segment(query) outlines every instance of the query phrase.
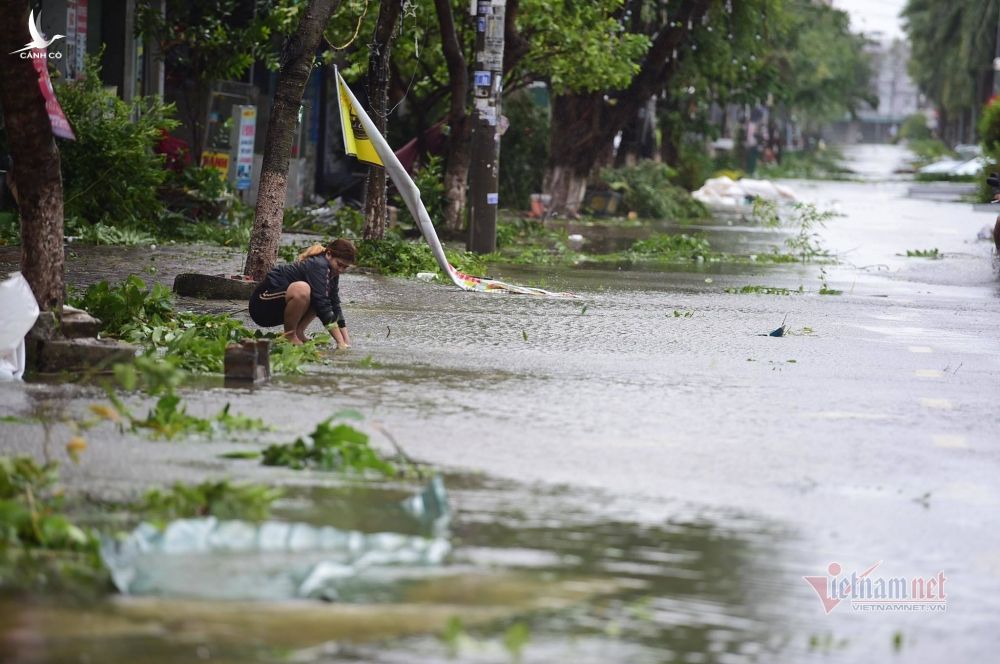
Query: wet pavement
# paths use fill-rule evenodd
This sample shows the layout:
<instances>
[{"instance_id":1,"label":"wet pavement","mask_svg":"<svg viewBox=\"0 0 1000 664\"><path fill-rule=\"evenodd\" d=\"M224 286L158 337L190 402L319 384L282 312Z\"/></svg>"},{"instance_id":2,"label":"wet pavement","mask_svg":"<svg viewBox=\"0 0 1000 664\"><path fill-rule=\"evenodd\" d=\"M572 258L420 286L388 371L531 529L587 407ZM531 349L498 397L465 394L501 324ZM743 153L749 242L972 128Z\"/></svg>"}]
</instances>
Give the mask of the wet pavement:
<instances>
[{"instance_id":1,"label":"wet pavement","mask_svg":"<svg viewBox=\"0 0 1000 664\"><path fill-rule=\"evenodd\" d=\"M986 661L1000 643L1000 535L992 528L999 505L1000 278L991 243L975 241L977 232L994 218L961 204L909 199L906 183L891 175L903 154L898 148L862 146L847 153L865 182L789 182L802 199L842 213L820 235L841 263L825 267L825 283L841 295L820 295L821 266L704 264L672 271L498 267L492 276L580 294L580 302L472 294L417 281L348 274L341 285L355 346L305 376L282 378L255 390L228 390L212 380L182 391L194 414L208 414L230 401L234 410L266 418L277 430L217 441L153 442L99 428L88 434L89 448L78 466L66 463L63 474L71 489L106 498L125 498L150 485L220 476L341 491L329 478L218 458L224 452L295 439L341 408L356 408L393 436L409 455L447 470L453 508L453 553L443 568L353 604L233 605L128 598L76 607L41 599L15 605L0 602L0 644L19 662L68 661L211 661L538 662L727 662ZM79 247L66 263L69 284L121 278L130 269L168 285L177 271L236 272L243 256L215 248L104 249ZM827 576L831 562L859 575L877 562L872 579L946 578L945 604L875 606L844 601L827 612L805 576ZM94 386L37 384L0 386L0 414L29 415L40 407L79 414L103 396ZM707 231L714 245L760 247L759 237L780 242L773 232L722 222ZM0 450L38 454L45 436L38 425L1 424ZM804 291L787 295L730 294L747 284ZM943 252L941 260L905 258L907 249ZM62 459L61 427L54 428L50 453ZM16 250L0 249L0 270L16 261ZM245 318L240 302L214 306ZM766 336L787 318L788 335Z\"/></svg>"}]
</instances>

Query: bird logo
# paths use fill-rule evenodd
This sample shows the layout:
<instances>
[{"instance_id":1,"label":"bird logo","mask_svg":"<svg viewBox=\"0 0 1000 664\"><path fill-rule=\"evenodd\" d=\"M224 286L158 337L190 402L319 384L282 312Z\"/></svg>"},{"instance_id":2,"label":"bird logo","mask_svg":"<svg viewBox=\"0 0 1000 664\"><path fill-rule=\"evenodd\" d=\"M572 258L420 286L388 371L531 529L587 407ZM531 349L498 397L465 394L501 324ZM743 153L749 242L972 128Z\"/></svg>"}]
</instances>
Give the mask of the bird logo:
<instances>
[{"instance_id":1,"label":"bird logo","mask_svg":"<svg viewBox=\"0 0 1000 664\"><path fill-rule=\"evenodd\" d=\"M32 9L29 15L28 28L32 41L27 44L24 48L11 52L13 54L34 49L40 49L45 50L56 40L60 38L65 38L65 35L57 34L50 39L46 40L40 29L40 19L41 13L39 13L37 21L34 15L34 11Z\"/></svg>"}]
</instances>

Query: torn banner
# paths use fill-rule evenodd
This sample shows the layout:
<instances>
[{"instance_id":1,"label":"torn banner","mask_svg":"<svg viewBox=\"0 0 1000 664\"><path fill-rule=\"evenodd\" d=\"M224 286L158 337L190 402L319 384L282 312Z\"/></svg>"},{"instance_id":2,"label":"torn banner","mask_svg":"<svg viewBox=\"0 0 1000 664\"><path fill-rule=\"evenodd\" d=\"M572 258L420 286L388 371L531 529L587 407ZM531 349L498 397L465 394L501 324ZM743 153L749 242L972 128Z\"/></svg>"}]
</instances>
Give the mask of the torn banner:
<instances>
[{"instance_id":1,"label":"torn banner","mask_svg":"<svg viewBox=\"0 0 1000 664\"><path fill-rule=\"evenodd\" d=\"M448 262L442 246L420 196L419 190L339 73L335 71L340 102L341 120L347 154L356 155L360 160L383 165L410 211L441 270L447 274L456 285L464 290L483 292L506 292L515 294L538 295L554 297L577 297L569 293L558 293L536 288L516 285L493 279L468 275L456 269Z\"/></svg>"}]
</instances>

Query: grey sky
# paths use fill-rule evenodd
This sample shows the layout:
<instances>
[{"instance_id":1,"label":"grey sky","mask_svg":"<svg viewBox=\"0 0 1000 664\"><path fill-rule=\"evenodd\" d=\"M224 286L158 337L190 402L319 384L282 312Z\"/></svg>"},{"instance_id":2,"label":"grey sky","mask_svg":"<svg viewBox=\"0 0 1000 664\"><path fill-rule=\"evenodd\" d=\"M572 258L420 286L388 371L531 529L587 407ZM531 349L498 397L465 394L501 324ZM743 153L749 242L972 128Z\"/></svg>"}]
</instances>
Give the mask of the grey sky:
<instances>
[{"instance_id":1,"label":"grey sky","mask_svg":"<svg viewBox=\"0 0 1000 664\"><path fill-rule=\"evenodd\" d=\"M833 6L846 11L851 14L853 30L866 32L878 30L884 32L887 37L903 37L902 25L898 15L906 4L906 0L833 0Z\"/></svg>"}]
</instances>

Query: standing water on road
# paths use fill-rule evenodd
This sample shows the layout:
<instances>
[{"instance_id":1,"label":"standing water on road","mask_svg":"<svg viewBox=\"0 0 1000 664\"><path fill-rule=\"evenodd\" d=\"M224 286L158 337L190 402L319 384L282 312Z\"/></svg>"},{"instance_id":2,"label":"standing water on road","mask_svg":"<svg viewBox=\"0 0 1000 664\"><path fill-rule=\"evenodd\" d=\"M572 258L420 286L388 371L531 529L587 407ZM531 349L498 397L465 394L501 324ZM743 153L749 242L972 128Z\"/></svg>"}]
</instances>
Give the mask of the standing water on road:
<instances>
[{"instance_id":1,"label":"standing water on road","mask_svg":"<svg viewBox=\"0 0 1000 664\"><path fill-rule=\"evenodd\" d=\"M801 199L842 214L828 222L819 241L839 258L836 265L707 264L676 271L499 267L495 276L578 293L582 302L471 294L416 281L346 274L340 286L356 347L304 376L280 379L255 390L228 390L211 383L180 390L197 412L213 412L230 402L234 412L261 414L276 430L258 435L260 444L293 439L341 408L361 410L413 457L444 470L452 507L451 553L442 564L343 602L220 602L181 597L123 597L95 600L18 597L0 601L0 647L12 661L433 662L729 662L984 661L1000 644L1000 537L991 526L999 507L996 392L1000 371L1000 286L989 243L975 241L979 228L992 219L961 204L908 199L906 182L887 178L904 154L899 148L862 146L847 154L866 180L849 182L789 182ZM371 488L364 496L320 478L218 457L249 442L149 443L110 430L93 432L79 465L63 464L66 485L101 498L124 495L153 484L226 475L295 487L279 517L337 526L346 490L358 508L403 497L414 487ZM237 268L241 256L175 246L130 256L115 248L80 249L66 264L70 284L121 278L152 256L162 283L201 260L219 271ZM55 393L68 411L83 411L101 395L94 387L0 386L0 409L23 417ZM0 448L11 453L37 453L45 436L40 425L3 425ZM758 241L759 228L721 224L712 232L738 243ZM906 257L907 251L937 249L940 259ZM16 254L4 251L0 264L16 263ZM767 335L785 321L784 337ZM240 302L228 308L245 320Z\"/></svg>"}]
</instances>

